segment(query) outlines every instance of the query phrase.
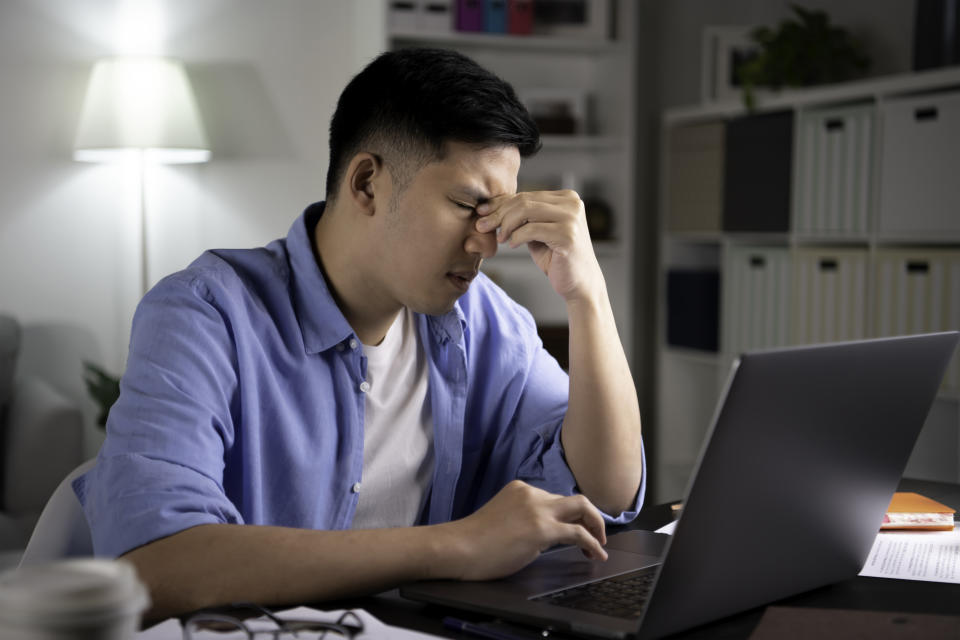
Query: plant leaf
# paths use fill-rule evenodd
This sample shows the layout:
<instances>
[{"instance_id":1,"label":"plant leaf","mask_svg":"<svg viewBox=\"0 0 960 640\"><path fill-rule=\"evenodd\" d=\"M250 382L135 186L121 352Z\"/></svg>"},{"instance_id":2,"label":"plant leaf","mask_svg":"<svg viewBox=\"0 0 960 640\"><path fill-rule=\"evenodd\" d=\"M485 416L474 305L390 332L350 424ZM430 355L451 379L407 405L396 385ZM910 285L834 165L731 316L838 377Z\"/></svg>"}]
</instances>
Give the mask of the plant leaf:
<instances>
[{"instance_id":1,"label":"plant leaf","mask_svg":"<svg viewBox=\"0 0 960 640\"><path fill-rule=\"evenodd\" d=\"M97 424L102 427L106 426L107 419L111 408L118 398L120 394L119 378L113 376L103 369L92 363L84 361L84 382L89 394L98 406L100 411L97 418Z\"/></svg>"}]
</instances>

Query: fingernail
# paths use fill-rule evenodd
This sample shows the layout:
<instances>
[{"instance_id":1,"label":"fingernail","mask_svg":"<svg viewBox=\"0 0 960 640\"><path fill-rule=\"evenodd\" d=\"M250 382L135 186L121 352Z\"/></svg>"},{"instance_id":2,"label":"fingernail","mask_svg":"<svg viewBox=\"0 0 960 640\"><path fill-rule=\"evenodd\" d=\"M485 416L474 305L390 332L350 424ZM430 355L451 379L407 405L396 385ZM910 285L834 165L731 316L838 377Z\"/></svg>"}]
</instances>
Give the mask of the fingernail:
<instances>
[{"instance_id":1,"label":"fingernail","mask_svg":"<svg viewBox=\"0 0 960 640\"><path fill-rule=\"evenodd\" d=\"M485 232L489 229L491 222L489 219L481 219L476 222L476 227L478 231Z\"/></svg>"},{"instance_id":2,"label":"fingernail","mask_svg":"<svg viewBox=\"0 0 960 640\"><path fill-rule=\"evenodd\" d=\"M490 212L490 205L485 203L486 204L481 204L476 207L476 210L479 215L484 215Z\"/></svg>"}]
</instances>

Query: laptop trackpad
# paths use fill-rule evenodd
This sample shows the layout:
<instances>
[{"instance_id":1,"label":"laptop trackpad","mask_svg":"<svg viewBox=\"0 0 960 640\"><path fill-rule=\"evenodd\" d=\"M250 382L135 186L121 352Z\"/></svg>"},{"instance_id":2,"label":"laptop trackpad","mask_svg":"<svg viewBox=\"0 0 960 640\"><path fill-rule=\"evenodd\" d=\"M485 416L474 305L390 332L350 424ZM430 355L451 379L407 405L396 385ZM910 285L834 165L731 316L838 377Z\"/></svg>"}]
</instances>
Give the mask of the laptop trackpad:
<instances>
[{"instance_id":1,"label":"laptop trackpad","mask_svg":"<svg viewBox=\"0 0 960 640\"><path fill-rule=\"evenodd\" d=\"M498 581L520 588L526 596L531 597L633 571L658 564L669 536L643 531L628 531L608 537L607 549L609 557L606 562L592 561L586 558L578 547L565 547L545 552L533 562L517 573Z\"/></svg>"},{"instance_id":2,"label":"laptop trackpad","mask_svg":"<svg viewBox=\"0 0 960 640\"><path fill-rule=\"evenodd\" d=\"M661 558L665 552L667 543L670 539L669 535L650 531L638 530L631 530L622 532L609 536L606 548L607 550L616 549L644 555L654 556Z\"/></svg>"}]
</instances>

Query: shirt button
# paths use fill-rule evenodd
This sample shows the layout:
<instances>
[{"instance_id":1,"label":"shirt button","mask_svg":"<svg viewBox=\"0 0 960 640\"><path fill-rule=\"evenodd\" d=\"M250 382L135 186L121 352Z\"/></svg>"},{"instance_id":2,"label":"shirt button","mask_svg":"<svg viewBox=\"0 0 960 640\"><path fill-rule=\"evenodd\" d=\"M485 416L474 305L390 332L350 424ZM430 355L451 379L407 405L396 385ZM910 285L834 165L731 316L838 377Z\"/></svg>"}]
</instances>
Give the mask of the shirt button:
<instances>
[{"instance_id":1,"label":"shirt button","mask_svg":"<svg viewBox=\"0 0 960 640\"><path fill-rule=\"evenodd\" d=\"M349 345L350 349L356 349L358 345L357 341L356 340L351 338L349 342Z\"/></svg>"},{"instance_id":2,"label":"shirt button","mask_svg":"<svg viewBox=\"0 0 960 640\"><path fill-rule=\"evenodd\" d=\"M361 482L357 482L352 485L351 489L352 493L357 494L359 493L361 488Z\"/></svg>"},{"instance_id":3,"label":"shirt button","mask_svg":"<svg viewBox=\"0 0 960 640\"><path fill-rule=\"evenodd\" d=\"M364 393L366 393L370 391L371 386L369 382L367 381L363 381L359 386L360 391Z\"/></svg>"}]
</instances>

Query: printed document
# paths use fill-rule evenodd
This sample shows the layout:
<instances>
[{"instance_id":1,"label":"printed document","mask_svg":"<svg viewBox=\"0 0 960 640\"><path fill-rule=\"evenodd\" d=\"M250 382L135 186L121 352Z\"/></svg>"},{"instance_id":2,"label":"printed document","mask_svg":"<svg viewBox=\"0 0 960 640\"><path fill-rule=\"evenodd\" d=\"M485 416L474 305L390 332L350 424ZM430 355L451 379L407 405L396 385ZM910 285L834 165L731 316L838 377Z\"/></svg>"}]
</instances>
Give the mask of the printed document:
<instances>
[{"instance_id":1,"label":"printed document","mask_svg":"<svg viewBox=\"0 0 960 640\"><path fill-rule=\"evenodd\" d=\"M960 583L960 526L956 525L953 531L927 531L923 532L903 531L886 531L878 534L867 560L860 574L861 576L890 578L951 583Z\"/></svg>"}]
</instances>

